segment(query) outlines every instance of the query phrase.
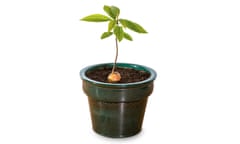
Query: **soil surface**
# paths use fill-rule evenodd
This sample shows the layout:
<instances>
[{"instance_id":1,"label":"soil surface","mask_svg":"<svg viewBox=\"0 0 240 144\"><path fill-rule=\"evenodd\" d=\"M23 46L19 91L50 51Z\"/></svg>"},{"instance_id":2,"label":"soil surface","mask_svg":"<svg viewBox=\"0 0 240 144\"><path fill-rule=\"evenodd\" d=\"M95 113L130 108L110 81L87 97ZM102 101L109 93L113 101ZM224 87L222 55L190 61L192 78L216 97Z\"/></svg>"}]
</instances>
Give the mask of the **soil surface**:
<instances>
[{"instance_id":1,"label":"soil surface","mask_svg":"<svg viewBox=\"0 0 240 144\"><path fill-rule=\"evenodd\" d=\"M128 83L137 82L145 80L150 77L150 73L143 71L136 70L128 68L121 68L117 67L115 71L119 72L121 76L121 80L118 82L116 83ZM112 69L113 68L100 68L102 69L97 69L92 71L88 71L86 74L88 78L89 77L91 79L102 82L109 83L107 79L108 75L111 73Z\"/></svg>"}]
</instances>

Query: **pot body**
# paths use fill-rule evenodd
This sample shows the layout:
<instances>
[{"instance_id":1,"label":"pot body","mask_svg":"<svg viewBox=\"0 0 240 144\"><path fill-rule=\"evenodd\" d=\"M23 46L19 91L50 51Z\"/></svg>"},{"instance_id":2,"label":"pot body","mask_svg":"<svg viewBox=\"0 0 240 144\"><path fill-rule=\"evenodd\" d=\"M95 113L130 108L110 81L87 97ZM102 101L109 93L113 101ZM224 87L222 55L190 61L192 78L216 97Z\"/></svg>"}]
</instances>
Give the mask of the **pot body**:
<instances>
[{"instance_id":1,"label":"pot body","mask_svg":"<svg viewBox=\"0 0 240 144\"><path fill-rule=\"evenodd\" d=\"M118 138L124 137L128 137L137 134L141 129L148 97L152 93L153 89L153 83L156 77L156 72L152 69L141 65L124 63L118 63L116 67L131 68L138 70L142 70L150 73L150 77L146 80L139 82L122 84L114 83L105 83L92 80L86 77L86 72L104 67L111 67L114 65L111 63L104 64L100 64L87 67L81 70L80 75L83 81L83 90L88 97L89 104L92 122L92 126L94 131L104 136Z\"/></svg>"}]
</instances>

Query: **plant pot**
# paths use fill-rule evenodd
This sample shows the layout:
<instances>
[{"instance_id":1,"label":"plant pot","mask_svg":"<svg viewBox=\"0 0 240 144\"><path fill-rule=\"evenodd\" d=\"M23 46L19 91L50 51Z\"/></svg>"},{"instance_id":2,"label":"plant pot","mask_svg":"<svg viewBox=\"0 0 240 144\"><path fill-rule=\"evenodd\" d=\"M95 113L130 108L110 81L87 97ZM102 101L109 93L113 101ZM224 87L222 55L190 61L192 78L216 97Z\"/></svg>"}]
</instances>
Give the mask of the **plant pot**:
<instances>
[{"instance_id":1,"label":"plant pot","mask_svg":"<svg viewBox=\"0 0 240 144\"><path fill-rule=\"evenodd\" d=\"M152 69L145 66L134 64L122 63L118 63L116 67L131 68L138 70L142 70L150 73L150 77L143 81L131 83L105 83L97 81L90 79L86 76L86 72L104 67L111 67L114 65L111 63L104 64L100 64L86 67L80 71L80 75L83 81L83 90L88 97L89 104L92 122L92 126L94 131L104 136L117 138L126 137L132 136L138 133L141 129L148 97L152 93L153 89L153 82L156 77L156 72Z\"/></svg>"}]
</instances>

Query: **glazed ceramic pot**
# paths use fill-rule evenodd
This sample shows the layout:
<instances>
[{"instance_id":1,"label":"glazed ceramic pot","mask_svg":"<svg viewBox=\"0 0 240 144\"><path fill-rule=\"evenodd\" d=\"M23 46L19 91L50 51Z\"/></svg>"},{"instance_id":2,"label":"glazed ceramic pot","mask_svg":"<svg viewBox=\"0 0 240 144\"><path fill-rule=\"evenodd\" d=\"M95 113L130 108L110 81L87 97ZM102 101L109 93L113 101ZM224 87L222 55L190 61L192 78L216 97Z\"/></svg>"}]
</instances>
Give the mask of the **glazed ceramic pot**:
<instances>
[{"instance_id":1,"label":"glazed ceramic pot","mask_svg":"<svg viewBox=\"0 0 240 144\"><path fill-rule=\"evenodd\" d=\"M89 104L91 116L93 130L99 134L104 136L117 138L133 136L134 135L141 131L142 124L143 120L148 97L152 93L153 89L153 84L157 74L154 70L148 67L136 64L120 63L117 64L117 67L126 68L131 68L137 70L145 71L150 73L150 77L143 81L131 83L106 83L93 80L87 77L86 74L89 71L100 69L104 67L111 67L112 69L113 63L107 63L105 64L99 64L90 66L83 68L80 72L80 76L82 80L83 84L83 90L88 97Z\"/></svg>"}]
</instances>

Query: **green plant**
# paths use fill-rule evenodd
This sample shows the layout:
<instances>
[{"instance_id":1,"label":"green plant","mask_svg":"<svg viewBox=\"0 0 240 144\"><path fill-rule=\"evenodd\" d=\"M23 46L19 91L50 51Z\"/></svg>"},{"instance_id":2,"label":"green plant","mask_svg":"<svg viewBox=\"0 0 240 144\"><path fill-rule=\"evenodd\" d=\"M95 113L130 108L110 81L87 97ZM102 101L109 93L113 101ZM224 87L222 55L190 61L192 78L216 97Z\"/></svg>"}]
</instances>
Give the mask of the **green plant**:
<instances>
[{"instance_id":1,"label":"green plant","mask_svg":"<svg viewBox=\"0 0 240 144\"><path fill-rule=\"evenodd\" d=\"M119 73L115 71L118 55L118 42L120 42L124 39L131 41L133 40L131 36L127 33L126 34L125 29L129 29L135 32L140 33L147 33L147 32L143 27L136 23L126 19L123 19L119 18L120 13L120 9L118 7L114 6L109 6L105 5L103 8L105 12L106 12L108 16L100 14L93 14L85 17L81 19L81 20L89 22L108 22L108 29L106 32L102 33L101 38L102 39L115 35L116 54L115 57L114 64L112 70L113 71L109 74L108 79L109 82L115 82L120 81L121 77L120 73Z\"/></svg>"}]
</instances>

